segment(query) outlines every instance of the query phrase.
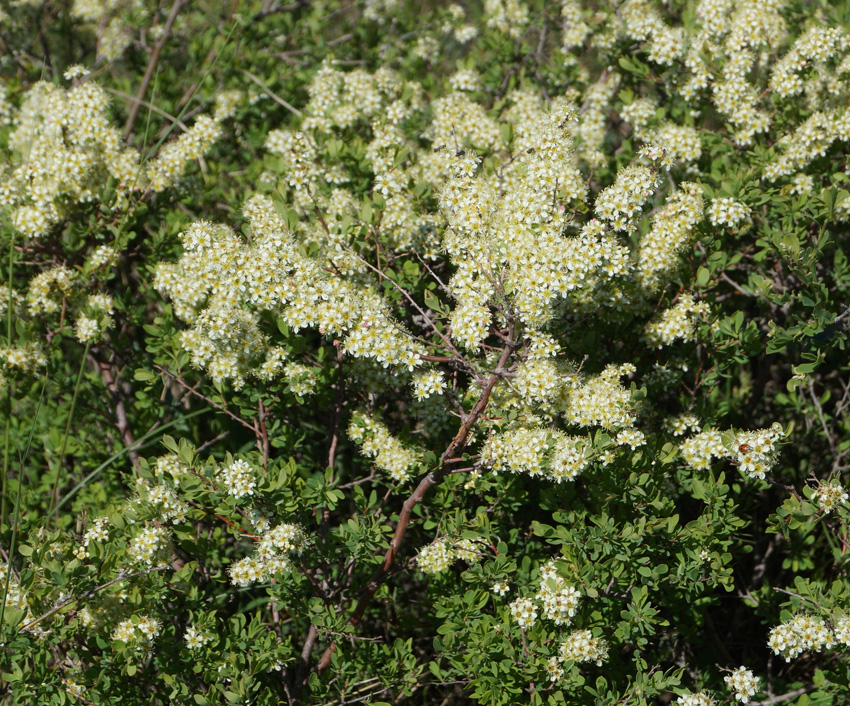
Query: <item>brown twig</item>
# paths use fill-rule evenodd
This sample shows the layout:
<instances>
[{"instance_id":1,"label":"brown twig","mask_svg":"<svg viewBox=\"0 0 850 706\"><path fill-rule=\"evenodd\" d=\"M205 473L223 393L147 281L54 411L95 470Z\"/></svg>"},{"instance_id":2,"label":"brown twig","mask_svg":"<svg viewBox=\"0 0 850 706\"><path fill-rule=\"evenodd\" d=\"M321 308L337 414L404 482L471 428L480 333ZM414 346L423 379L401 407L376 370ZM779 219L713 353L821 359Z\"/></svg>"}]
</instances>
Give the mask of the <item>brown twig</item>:
<instances>
[{"instance_id":1,"label":"brown twig","mask_svg":"<svg viewBox=\"0 0 850 706\"><path fill-rule=\"evenodd\" d=\"M215 402L211 399L199 392L162 366L154 364L154 367L161 372L169 377L190 393L196 396L228 415L234 420L246 428L256 433L256 428L252 425L223 406Z\"/></svg>"},{"instance_id":2,"label":"brown twig","mask_svg":"<svg viewBox=\"0 0 850 706\"><path fill-rule=\"evenodd\" d=\"M356 625L361 619L372 599L387 576L400 549L414 508L424 497L430 488L439 483L449 470L447 463L465 445L472 428L486 408L493 388L501 376L498 371L503 370L516 346L512 340L502 351L498 364L483 387L481 394L455 436L441 456L439 468L428 473L421 481L402 507L393 537L381 563L369 583L363 590L360 598L347 624ZM336 647L336 642L332 642L325 651L316 668L318 672L323 672L329 666ZM514 332L512 322L509 330L512 338Z\"/></svg>"},{"instance_id":3,"label":"brown twig","mask_svg":"<svg viewBox=\"0 0 850 706\"><path fill-rule=\"evenodd\" d=\"M306 676L308 672L309 661L312 650L318 635L318 629L316 625L311 624L301 653L293 687L293 699L298 700L301 691L306 680Z\"/></svg>"},{"instance_id":4,"label":"brown twig","mask_svg":"<svg viewBox=\"0 0 850 706\"><path fill-rule=\"evenodd\" d=\"M121 97L145 107L160 115L176 125L185 132L189 131L188 126L181 120L177 118L147 101L141 100L126 93L116 89L105 86L101 86L107 92Z\"/></svg>"},{"instance_id":5,"label":"brown twig","mask_svg":"<svg viewBox=\"0 0 850 706\"><path fill-rule=\"evenodd\" d=\"M261 399L258 402L258 416L255 422L258 426L255 432L258 436L258 445L262 454L262 463L264 473L266 472L270 453L270 443L267 426L265 421L268 415L268 412Z\"/></svg>"},{"instance_id":6,"label":"brown twig","mask_svg":"<svg viewBox=\"0 0 850 706\"><path fill-rule=\"evenodd\" d=\"M303 113L288 102L278 96L269 89L265 85L260 78L248 71L243 69L241 72L255 83L271 98L276 102L291 112L300 117L303 117Z\"/></svg>"},{"instance_id":7,"label":"brown twig","mask_svg":"<svg viewBox=\"0 0 850 706\"><path fill-rule=\"evenodd\" d=\"M69 605L88 598L109 587L124 580L133 578L144 575L169 569L169 566L160 566L129 574L123 574L112 580L98 586L77 597L71 597L60 603L50 610L38 617L30 621L21 628L21 632L28 630L42 621L50 617Z\"/></svg>"},{"instance_id":8,"label":"brown twig","mask_svg":"<svg viewBox=\"0 0 850 706\"><path fill-rule=\"evenodd\" d=\"M185 0L175 0L173 4L165 23L162 35L155 44L139 89L132 103L124 130L124 140L128 139L132 132L142 105L142 101L151 81L163 48L168 38L174 23Z\"/></svg>"},{"instance_id":9,"label":"brown twig","mask_svg":"<svg viewBox=\"0 0 850 706\"><path fill-rule=\"evenodd\" d=\"M120 434L125 447L132 449L127 453L135 469L139 468L139 454L131 448L135 445L135 440L129 425L125 405L118 385L109 363L98 358L95 352L92 356L110 394L116 420L116 426Z\"/></svg>"}]
</instances>

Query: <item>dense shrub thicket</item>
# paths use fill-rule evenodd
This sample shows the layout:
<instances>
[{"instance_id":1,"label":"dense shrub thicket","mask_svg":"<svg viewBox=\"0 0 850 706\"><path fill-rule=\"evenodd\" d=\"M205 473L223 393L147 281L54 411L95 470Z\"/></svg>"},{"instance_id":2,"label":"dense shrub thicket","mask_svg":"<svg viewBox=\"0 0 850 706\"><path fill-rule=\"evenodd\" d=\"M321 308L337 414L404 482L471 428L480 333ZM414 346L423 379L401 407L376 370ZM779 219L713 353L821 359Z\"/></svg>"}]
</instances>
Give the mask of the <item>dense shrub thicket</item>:
<instances>
[{"instance_id":1,"label":"dense shrub thicket","mask_svg":"<svg viewBox=\"0 0 850 706\"><path fill-rule=\"evenodd\" d=\"M850 702L850 579L847 574L850 453L850 251L847 157L850 140L850 4L794 0L409 2L114 0L0 0L0 338L0 421L3 437L0 494L0 701L4 704L516 704L708 706L738 702L832 706Z\"/></svg>"}]
</instances>

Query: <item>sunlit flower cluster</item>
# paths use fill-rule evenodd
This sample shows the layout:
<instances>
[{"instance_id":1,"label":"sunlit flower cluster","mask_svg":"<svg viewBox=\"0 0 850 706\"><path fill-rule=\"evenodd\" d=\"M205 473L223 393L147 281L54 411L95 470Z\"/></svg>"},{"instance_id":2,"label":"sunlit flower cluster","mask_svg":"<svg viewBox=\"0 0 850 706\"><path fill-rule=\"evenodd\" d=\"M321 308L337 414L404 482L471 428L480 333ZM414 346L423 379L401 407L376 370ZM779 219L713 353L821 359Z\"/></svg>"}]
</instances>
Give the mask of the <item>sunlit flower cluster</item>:
<instances>
[{"instance_id":1,"label":"sunlit flower cluster","mask_svg":"<svg viewBox=\"0 0 850 706\"><path fill-rule=\"evenodd\" d=\"M156 459L153 469L156 476L161 478L167 474L174 481L175 485L179 485L181 479L189 472L189 468L182 462L176 454L170 453Z\"/></svg>"},{"instance_id":2,"label":"sunlit flower cluster","mask_svg":"<svg viewBox=\"0 0 850 706\"><path fill-rule=\"evenodd\" d=\"M484 10L488 17L487 26L493 28L514 38L518 38L529 21L529 8L519 0L484 0Z\"/></svg>"},{"instance_id":3,"label":"sunlit flower cluster","mask_svg":"<svg viewBox=\"0 0 850 706\"><path fill-rule=\"evenodd\" d=\"M248 375L269 379L272 375L285 374L297 395L312 392L312 372L303 367L284 367L285 352L271 343L268 335L262 331L258 311L274 311L294 331L313 325L323 333L344 337L342 344L348 355L375 359L382 366L419 367L422 348L393 319L383 298L363 285L335 275L335 255L328 252L326 269L321 260L303 256L289 229L268 198L256 195L245 204L244 211L250 223L253 238L249 244L226 227L203 222L194 223L182 236L185 254L177 264L159 264L153 285L173 300L176 314L193 325L180 336L183 346L191 353L193 366L208 369L215 381L231 380L235 388L243 386Z\"/></svg>"},{"instance_id":4,"label":"sunlit flower cluster","mask_svg":"<svg viewBox=\"0 0 850 706\"><path fill-rule=\"evenodd\" d=\"M481 540L466 537L453 542L447 539L439 539L421 548L416 557L417 566L423 573L433 575L446 570L457 560L461 560L470 565L481 561L484 556L485 545Z\"/></svg>"},{"instance_id":5,"label":"sunlit flower cluster","mask_svg":"<svg viewBox=\"0 0 850 706\"><path fill-rule=\"evenodd\" d=\"M695 470L704 470L710 468L712 461L717 458L724 458L727 454L727 450L723 442L722 432L715 430L705 430L684 441L679 447L680 454L687 465Z\"/></svg>"},{"instance_id":6,"label":"sunlit flower cluster","mask_svg":"<svg viewBox=\"0 0 850 706\"><path fill-rule=\"evenodd\" d=\"M427 371L415 374L413 384L414 395L417 400L427 399L433 395L441 395L446 388L445 375L439 371Z\"/></svg>"},{"instance_id":7,"label":"sunlit flower cluster","mask_svg":"<svg viewBox=\"0 0 850 706\"><path fill-rule=\"evenodd\" d=\"M170 554L168 550L169 531L161 526L154 525L143 528L128 544L128 554L135 563L150 567L155 567L167 563L170 559Z\"/></svg>"},{"instance_id":8,"label":"sunlit flower cluster","mask_svg":"<svg viewBox=\"0 0 850 706\"><path fill-rule=\"evenodd\" d=\"M671 345L677 341L689 342L695 340L697 324L701 318L707 316L709 312L709 305L704 302L696 302L690 293L683 293L673 307L666 310L655 320L649 323L645 329L645 334L649 343L657 348Z\"/></svg>"},{"instance_id":9,"label":"sunlit flower cluster","mask_svg":"<svg viewBox=\"0 0 850 706\"><path fill-rule=\"evenodd\" d=\"M777 442L784 437L784 432L780 424L774 424L772 428L740 433L733 442L733 459L738 465L740 470L752 478L764 479L766 473L770 471L776 463L778 453Z\"/></svg>"},{"instance_id":10,"label":"sunlit flower cluster","mask_svg":"<svg viewBox=\"0 0 850 706\"><path fill-rule=\"evenodd\" d=\"M744 703L748 703L751 696L755 695L759 688L759 678L754 675L752 671L744 667L739 667L733 671L730 675L724 677L724 681L735 693L735 698Z\"/></svg>"},{"instance_id":11,"label":"sunlit flower cluster","mask_svg":"<svg viewBox=\"0 0 850 706\"><path fill-rule=\"evenodd\" d=\"M532 476L543 476L556 482L571 481L590 464L590 459L585 449L586 440L579 437L572 437L560 431L541 428L516 427L490 437L482 454L482 462L497 471L509 471L513 473L526 473Z\"/></svg>"},{"instance_id":12,"label":"sunlit flower cluster","mask_svg":"<svg viewBox=\"0 0 850 706\"><path fill-rule=\"evenodd\" d=\"M535 598L539 602L544 617L553 621L556 626L568 625L571 623L579 604L580 596L579 591L574 587L568 584L558 573L553 562L549 562L541 571L540 588Z\"/></svg>"},{"instance_id":13,"label":"sunlit flower cluster","mask_svg":"<svg viewBox=\"0 0 850 706\"><path fill-rule=\"evenodd\" d=\"M699 185L687 181L674 193L669 195L663 206L657 210L653 218L652 227L640 240L636 276L641 289L648 294L652 294L667 281L680 265L679 257L691 244L694 238L694 229L703 216L703 198Z\"/></svg>"},{"instance_id":14,"label":"sunlit flower cluster","mask_svg":"<svg viewBox=\"0 0 850 706\"><path fill-rule=\"evenodd\" d=\"M353 417L348 430L348 437L360 446L361 452L366 456L373 459L378 468L388 473L394 481L403 481L409 478L411 471L421 462L420 455L415 451L404 446L399 440L392 436L385 425L372 416L364 413L359 413Z\"/></svg>"},{"instance_id":15,"label":"sunlit flower cluster","mask_svg":"<svg viewBox=\"0 0 850 706\"><path fill-rule=\"evenodd\" d=\"M776 654L784 657L786 661L790 661L804 652L820 652L833 646L835 641L835 636L830 628L823 619L807 614L798 614L792 619L773 628L769 634L768 645Z\"/></svg>"},{"instance_id":16,"label":"sunlit flower cluster","mask_svg":"<svg viewBox=\"0 0 850 706\"><path fill-rule=\"evenodd\" d=\"M839 509L848 502L848 494L842 485L836 482L826 482L819 485L815 490L813 494L813 499L820 509L826 514Z\"/></svg>"},{"instance_id":17,"label":"sunlit flower cluster","mask_svg":"<svg viewBox=\"0 0 850 706\"><path fill-rule=\"evenodd\" d=\"M101 517L95 519L91 526L87 530L83 538L83 542L87 547L90 541L104 541L108 539L109 535L108 527L109 523L109 519L106 517Z\"/></svg>"},{"instance_id":18,"label":"sunlit flower cluster","mask_svg":"<svg viewBox=\"0 0 850 706\"><path fill-rule=\"evenodd\" d=\"M280 573L289 573L295 569L291 556L300 556L307 544L307 537L300 525L283 523L263 533L253 554L233 563L229 569L231 581L236 586L246 587L254 583L267 580Z\"/></svg>"},{"instance_id":19,"label":"sunlit flower cluster","mask_svg":"<svg viewBox=\"0 0 850 706\"><path fill-rule=\"evenodd\" d=\"M684 436L692 432L699 432L701 428L700 420L695 415L686 413L666 419L664 423L665 428L675 437Z\"/></svg>"},{"instance_id":20,"label":"sunlit flower cluster","mask_svg":"<svg viewBox=\"0 0 850 706\"><path fill-rule=\"evenodd\" d=\"M456 556L450 543L445 540L438 540L421 548L416 558L418 568L425 574L435 574L444 571L450 567Z\"/></svg>"},{"instance_id":21,"label":"sunlit flower cluster","mask_svg":"<svg viewBox=\"0 0 850 706\"><path fill-rule=\"evenodd\" d=\"M634 228L636 216L641 213L644 205L654 193L659 183L658 177L650 167L634 164L619 172L614 184L601 192L595 201L595 211L598 217L608 222L613 229L619 231L626 231Z\"/></svg>"},{"instance_id":22,"label":"sunlit flower cluster","mask_svg":"<svg viewBox=\"0 0 850 706\"><path fill-rule=\"evenodd\" d=\"M175 183L178 177L182 175L186 162L199 159L209 150L213 143L221 137L223 131L219 121L209 116L201 115L195 121L191 128L175 140L167 143L160 150L155 158L148 163L147 171L150 188L155 191L162 191Z\"/></svg>"},{"instance_id":23,"label":"sunlit flower cluster","mask_svg":"<svg viewBox=\"0 0 850 706\"><path fill-rule=\"evenodd\" d=\"M84 306L75 323L75 336L82 343L87 343L99 337L106 330L114 325L113 315L114 311L114 303L110 296L103 294L93 294L88 297Z\"/></svg>"},{"instance_id":24,"label":"sunlit flower cluster","mask_svg":"<svg viewBox=\"0 0 850 706\"><path fill-rule=\"evenodd\" d=\"M30 315L50 314L59 312L62 306L63 301L72 296L77 285L74 275L69 268L61 265L43 271L31 279L26 299Z\"/></svg>"},{"instance_id":25,"label":"sunlit flower cluster","mask_svg":"<svg viewBox=\"0 0 850 706\"><path fill-rule=\"evenodd\" d=\"M707 691L701 691L696 693L687 693L679 696L676 701L676 706L715 706L715 700Z\"/></svg>"},{"instance_id":26,"label":"sunlit flower cluster","mask_svg":"<svg viewBox=\"0 0 850 706\"><path fill-rule=\"evenodd\" d=\"M774 424L771 428L737 433L729 432L726 440L722 432L714 430L703 431L686 440L678 448L686 464L696 470L708 469L713 460L719 458L726 458L737 464L740 470L751 478L764 479L766 474L774 467L778 459L778 443L785 434L780 424Z\"/></svg>"},{"instance_id":27,"label":"sunlit flower cluster","mask_svg":"<svg viewBox=\"0 0 850 706\"><path fill-rule=\"evenodd\" d=\"M730 228L736 228L742 224L750 215L750 209L744 204L734 199L728 197L718 198L713 200L708 210L709 219L712 224L716 226L726 226Z\"/></svg>"},{"instance_id":28,"label":"sunlit flower cluster","mask_svg":"<svg viewBox=\"0 0 850 706\"><path fill-rule=\"evenodd\" d=\"M634 374L636 368L631 363L621 365L608 365L599 375L583 378L576 376L572 388L567 392L565 414L569 423L582 427L600 426L608 430L619 430L633 426L636 420L636 416L632 407L630 390L621 385L619 379L624 376Z\"/></svg>"},{"instance_id":29,"label":"sunlit flower cluster","mask_svg":"<svg viewBox=\"0 0 850 706\"><path fill-rule=\"evenodd\" d=\"M509 605L511 615L520 627L524 629L530 628L537 619L537 609L533 601L527 598L518 598Z\"/></svg>"},{"instance_id":30,"label":"sunlit flower cluster","mask_svg":"<svg viewBox=\"0 0 850 706\"><path fill-rule=\"evenodd\" d=\"M492 592L499 596L503 596L510 591L510 587L507 583L499 581L500 582L495 582L492 586Z\"/></svg>"},{"instance_id":31,"label":"sunlit flower cluster","mask_svg":"<svg viewBox=\"0 0 850 706\"><path fill-rule=\"evenodd\" d=\"M249 464L243 460L237 459L227 465L220 468L217 473L217 481L226 488L227 493L237 499L239 499L247 495L253 495L256 486L256 482L253 471Z\"/></svg>"},{"instance_id":32,"label":"sunlit flower cluster","mask_svg":"<svg viewBox=\"0 0 850 706\"><path fill-rule=\"evenodd\" d=\"M138 649L143 650L147 648L159 634L161 630L161 622L150 616L144 615L126 619L120 622L115 628L112 633L112 639L121 641L133 645Z\"/></svg>"},{"instance_id":33,"label":"sunlit flower cluster","mask_svg":"<svg viewBox=\"0 0 850 706\"><path fill-rule=\"evenodd\" d=\"M39 82L27 91L20 108L12 118L14 129L8 140L13 159L10 169L0 172L0 205L12 207L11 221L15 228L27 238L45 237L76 205L99 200L104 193L117 193L115 204L126 205L132 188L149 186L158 192L172 185L183 172L187 161L201 157L220 133L220 127L212 119L201 116L182 138L166 144L148 164L143 164L138 151L126 145L118 128L112 125L108 115L109 101L106 91L93 81L78 82L68 90L46 82ZM104 42L111 29L110 24L104 30Z\"/></svg>"},{"instance_id":34,"label":"sunlit flower cluster","mask_svg":"<svg viewBox=\"0 0 850 706\"><path fill-rule=\"evenodd\" d=\"M193 650L197 650L202 648L212 640L212 636L209 632L191 625L187 627L185 635L185 642L188 649Z\"/></svg>"},{"instance_id":35,"label":"sunlit flower cluster","mask_svg":"<svg viewBox=\"0 0 850 706\"><path fill-rule=\"evenodd\" d=\"M560 655L561 661L586 662L592 662L600 667L608 655L608 646L607 641L600 637L595 637L590 629L572 630L561 645Z\"/></svg>"},{"instance_id":36,"label":"sunlit flower cluster","mask_svg":"<svg viewBox=\"0 0 850 706\"><path fill-rule=\"evenodd\" d=\"M178 497L174 490L164 484L160 484L146 489L146 498L149 503L160 510L162 520L175 524L179 524L185 522L189 507L183 500Z\"/></svg>"}]
</instances>

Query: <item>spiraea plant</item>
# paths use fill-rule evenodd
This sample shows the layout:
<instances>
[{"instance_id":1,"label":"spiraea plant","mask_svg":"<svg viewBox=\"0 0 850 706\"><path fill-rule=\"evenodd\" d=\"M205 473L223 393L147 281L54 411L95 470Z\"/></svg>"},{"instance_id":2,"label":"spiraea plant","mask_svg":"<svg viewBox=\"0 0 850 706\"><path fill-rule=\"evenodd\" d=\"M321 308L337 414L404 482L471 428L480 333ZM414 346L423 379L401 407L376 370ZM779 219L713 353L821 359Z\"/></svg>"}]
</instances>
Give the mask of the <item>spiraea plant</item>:
<instances>
[{"instance_id":1,"label":"spiraea plant","mask_svg":"<svg viewBox=\"0 0 850 706\"><path fill-rule=\"evenodd\" d=\"M0 606L0 699L9 704L597 704L841 704L847 700L850 590L846 569L850 412L847 355L850 195L844 189L850 115L850 6L791 2L488 2L421 6L399 0L299 3L235 2L216 16L190 4L53 3L49 0L0 15L10 77L0 91L2 241L8 249L2 364L5 432L0 535L5 600Z\"/></svg>"}]
</instances>

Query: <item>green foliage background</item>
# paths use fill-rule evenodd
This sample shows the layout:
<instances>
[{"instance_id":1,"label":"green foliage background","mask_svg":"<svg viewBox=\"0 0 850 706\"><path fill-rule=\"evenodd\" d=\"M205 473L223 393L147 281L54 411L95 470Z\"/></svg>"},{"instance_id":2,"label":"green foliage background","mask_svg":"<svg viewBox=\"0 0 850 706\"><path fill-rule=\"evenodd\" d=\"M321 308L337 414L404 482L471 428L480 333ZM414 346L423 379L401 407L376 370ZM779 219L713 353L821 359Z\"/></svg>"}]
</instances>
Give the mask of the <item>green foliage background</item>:
<instances>
[{"instance_id":1,"label":"green foliage background","mask_svg":"<svg viewBox=\"0 0 850 706\"><path fill-rule=\"evenodd\" d=\"M720 671L746 665L760 677L763 703L838 705L850 700L846 646L785 661L766 647L769 630L801 610L830 621L850 612L847 508L826 515L811 498L819 480L847 483L850 431L848 229L837 210L847 195L847 145L837 140L805 169L815 180L811 194L792 194L787 180L765 181L761 171L780 151L776 140L809 117L805 101L759 97L774 123L749 146L737 145L723 116L709 106L696 121L675 88L681 61L666 68L648 61L646 47L620 40L606 49L572 50L582 63L566 60L557 33L563 24L559 5L530 1L528 26L515 39L487 26L485 8L469 2L466 20L481 32L469 45L442 37L448 9L440 3L378 3L379 22L365 17L363 2L177 2L178 18L157 59L152 25L165 23L171 5L103 2L103 18L120 17L132 41L111 60L96 51L106 22L80 20L68 2L48 2L2 5L0 74L12 107L39 79L67 87L63 72L78 62L110 93L112 122L122 129L149 66L152 74L126 140L146 155L177 135L174 118L189 123L227 89L246 92L218 142L169 190L121 202L112 183L92 202L72 204L48 236L29 240L16 233L5 210L0 238L10 292L25 293L34 275L62 263L79 275L84 292L103 291L115 298L115 326L89 345L76 341L70 319L4 306L5 348L41 346L47 364L26 374L7 367L0 419L4 429L1 545L9 568L3 580L27 591L26 607L7 600L1 623L0 701L10 704L351 704L667 704L687 690L707 689L722 704L733 700ZM647 408L647 444L566 483L485 470L471 487L468 473L447 473L414 505L406 535L390 568L380 569L407 500L421 479L438 470L458 428L456 418L420 437L404 371L377 393L331 335L263 314L264 332L316 375L313 395L298 394L286 380L250 380L239 390L193 367L178 337L185 323L152 284L156 264L181 257L179 234L197 220L220 221L249 236L242 205L252 193L268 194L291 228L319 227L320 211L301 213L263 175L283 175L286 166L264 146L269 130L298 127L311 80L326 59L343 71L391 66L407 81L420 81L426 107L403 125L405 135L427 153L431 102L450 91L448 79L458 68L476 68L482 80L472 98L497 119L514 88L556 97L574 88L581 97L602 72L618 70L622 81L606 115L603 166L581 169L593 196L575 209L581 223L591 216L592 201L635 157L639 146L620 112L638 96L653 95L661 107L654 119L697 127L703 153L690 169L674 165L669 182L697 181L707 199L729 197L748 204L754 216L740 228L716 227L703 218L672 282L649 312L606 310L598 315L560 319L552 326L566 356L598 374L609 362L649 369L662 355L640 339L645 323L689 289L713 307L694 342L677 343L674 355L687 363L672 390L631 380L631 403ZM404 327L422 327L410 300L439 318L454 306L415 251L394 250L379 227L385 205L365 153L372 127L364 121L330 132L319 147L323 160L346 166L360 214L345 226L352 247L383 273L373 282ZM246 513L216 481L216 469L237 457L258 470L253 506L304 528L309 541L293 572L247 588L232 585L227 568L252 550ZM561 681L549 682L545 668L567 631L542 621L520 632L507 605L538 582L543 565L551 558L584 596L575 622L610 644L605 665L567 663ZM751 480L726 460L698 472L684 463L661 419L685 410L715 429L786 428L778 463L765 481ZM158 479L155 459L172 452L190 471L179 489L190 511L173 529L167 563L152 570L128 569L131 529L160 519L136 481ZM344 433L354 412L364 407L379 410L395 436L423 448L423 461L406 483L379 474ZM416 567L415 553L439 536L483 540L487 557L426 576ZM846 29L848 4L788 2L781 9L794 38L812 17ZM149 651L112 638L115 620L152 614L163 626ZM512 157L513 128L503 119L500 151L465 143L446 148L482 152L485 170ZM111 535L81 562L72 552L96 517L108 517ZM100 630L81 625L79 611L120 590L122 598ZM669 24L695 27L696 4L673 1L657 7ZM117 248L115 266L87 272L86 259L100 243ZM620 10L617 3L590 2L584 12L594 31ZM437 37L441 54L427 62L412 50L421 36ZM195 652L184 645L190 624L207 630L211 641ZM423 182L414 199L421 212L437 211L437 195ZM594 453L612 448L611 436L600 428L591 435ZM21 162L8 148L10 124L0 128L0 147L8 164ZM429 267L447 279L453 264L442 254ZM321 261L318 245L303 241L303 255ZM476 399L468 390L457 398L468 413ZM503 599L491 590L496 581L512 587ZM634 242L651 227L645 215Z\"/></svg>"}]
</instances>

